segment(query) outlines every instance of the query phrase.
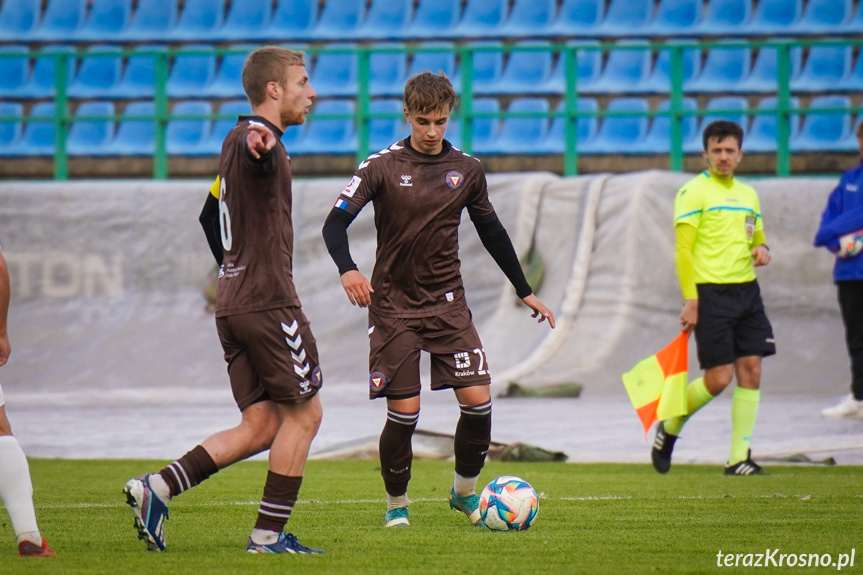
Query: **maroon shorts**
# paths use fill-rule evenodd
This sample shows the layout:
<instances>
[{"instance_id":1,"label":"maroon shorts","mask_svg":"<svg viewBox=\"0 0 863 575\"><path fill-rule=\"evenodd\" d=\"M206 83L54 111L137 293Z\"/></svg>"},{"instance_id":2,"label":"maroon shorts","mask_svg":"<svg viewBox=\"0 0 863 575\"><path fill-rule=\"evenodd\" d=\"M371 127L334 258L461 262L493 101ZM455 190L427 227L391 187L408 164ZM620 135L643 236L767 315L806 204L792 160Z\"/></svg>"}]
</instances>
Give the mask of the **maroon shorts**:
<instances>
[{"instance_id":1,"label":"maroon shorts","mask_svg":"<svg viewBox=\"0 0 863 575\"><path fill-rule=\"evenodd\" d=\"M216 319L218 334L224 350L233 394L236 402L241 411L253 403L269 399L279 403L301 403L314 396L323 383L316 344L308 322L300 307L289 307L245 314L233 315Z\"/></svg>"},{"instance_id":2,"label":"maroon shorts","mask_svg":"<svg viewBox=\"0 0 863 575\"><path fill-rule=\"evenodd\" d=\"M421 391L420 370L420 351L427 351L431 356L431 386L433 390L490 384L489 369L481 341L472 322L472 313L465 307L424 318L397 318L382 316L369 309L370 366L370 398L387 397L395 399L417 395Z\"/></svg>"}]
</instances>

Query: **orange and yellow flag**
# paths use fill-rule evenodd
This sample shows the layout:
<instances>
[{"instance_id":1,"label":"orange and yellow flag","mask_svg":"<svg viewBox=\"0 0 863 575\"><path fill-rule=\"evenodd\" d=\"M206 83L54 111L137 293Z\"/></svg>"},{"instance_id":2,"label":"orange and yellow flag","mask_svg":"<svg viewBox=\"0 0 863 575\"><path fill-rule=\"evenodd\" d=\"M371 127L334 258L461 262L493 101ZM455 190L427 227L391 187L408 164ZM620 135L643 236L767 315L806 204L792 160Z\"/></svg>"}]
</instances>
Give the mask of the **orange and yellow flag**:
<instances>
[{"instance_id":1,"label":"orange and yellow flag","mask_svg":"<svg viewBox=\"0 0 863 575\"><path fill-rule=\"evenodd\" d=\"M646 434L655 421L685 415L687 411L687 398L686 394L688 363L688 332L682 332L677 338L656 354L640 362L630 371L622 375L622 380L631 401L643 425Z\"/></svg>"}]
</instances>

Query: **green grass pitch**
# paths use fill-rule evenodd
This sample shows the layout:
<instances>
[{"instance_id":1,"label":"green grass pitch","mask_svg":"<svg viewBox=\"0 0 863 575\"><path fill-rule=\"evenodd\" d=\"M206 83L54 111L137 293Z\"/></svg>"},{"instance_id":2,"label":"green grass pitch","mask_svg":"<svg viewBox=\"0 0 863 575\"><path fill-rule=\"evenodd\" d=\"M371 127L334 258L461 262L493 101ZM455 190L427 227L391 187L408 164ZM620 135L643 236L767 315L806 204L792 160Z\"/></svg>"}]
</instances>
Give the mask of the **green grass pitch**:
<instances>
[{"instance_id":1,"label":"green grass pitch","mask_svg":"<svg viewBox=\"0 0 863 575\"><path fill-rule=\"evenodd\" d=\"M750 562L768 550L779 549L772 559L778 563L780 554L830 554L834 560L855 550L854 564L842 572L863 572L863 467L768 467L769 477L725 477L718 466L677 466L666 476L658 476L648 464L488 463L479 479L482 484L497 476L511 474L526 478L541 494L539 516L527 532L498 533L471 527L465 517L450 510L446 500L452 480L452 462L415 461L411 486L410 528L383 529L382 483L377 462L365 460L309 462L299 500L288 527L304 544L328 550L324 556L258 556L244 553L246 538L253 524L266 470L266 462L243 462L225 470L172 502L166 529L168 553L152 553L138 540L121 490L127 478L161 467L165 462L53 460L34 459L30 461L40 527L58 556L53 559L17 558L12 529L5 510L0 511L0 573L208 574L221 573L462 573L472 575L484 573L688 573L757 571L814 573L838 571L837 567L726 567L717 567L717 553L751 554Z\"/></svg>"}]
</instances>

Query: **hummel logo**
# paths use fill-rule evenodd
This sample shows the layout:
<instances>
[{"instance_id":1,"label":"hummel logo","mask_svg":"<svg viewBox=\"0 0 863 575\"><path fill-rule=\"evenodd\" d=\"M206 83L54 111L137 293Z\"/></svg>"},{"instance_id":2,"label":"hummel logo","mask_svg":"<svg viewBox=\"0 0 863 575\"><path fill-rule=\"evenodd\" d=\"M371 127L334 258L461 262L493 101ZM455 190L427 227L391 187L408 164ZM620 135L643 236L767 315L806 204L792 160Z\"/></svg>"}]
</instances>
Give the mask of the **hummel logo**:
<instances>
[{"instance_id":1,"label":"hummel logo","mask_svg":"<svg viewBox=\"0 0 863 575\"><path fill-rule=\"evenodd\" d=\"M401 177L402 183L400 183L400 186L407 187L412 187L413 184L411 182L412 176L410 175L402 175Z\"/></svg>"}]
</instances>

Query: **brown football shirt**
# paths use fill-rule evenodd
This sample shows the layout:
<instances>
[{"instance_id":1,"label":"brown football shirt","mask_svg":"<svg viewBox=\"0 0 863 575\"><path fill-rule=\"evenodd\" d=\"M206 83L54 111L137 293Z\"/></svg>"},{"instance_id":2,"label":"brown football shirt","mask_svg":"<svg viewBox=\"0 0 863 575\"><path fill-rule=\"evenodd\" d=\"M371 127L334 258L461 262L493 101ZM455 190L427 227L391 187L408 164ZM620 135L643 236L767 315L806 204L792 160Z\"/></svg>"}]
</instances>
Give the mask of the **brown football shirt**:
<instances>
[{"instance_id":1,"label":"brown football shirt","mask_svg":"<svg viewBox=\"0 0 863 575\"><path fill-rule=\"evenodd\" d=\"M462 212L466 207L472 219L486 221L494 217L494 209L488 198L485 174L478 160L454 148L445 140L442 152L436 155L426 155L412 149L405 140L371 156L360 164L348 186L341 193L335 206L355 216L370 200L374 205L377 234L376 261L371 280L374 292L371 296L371 306L377 314L393 317L429 317L441 311L466 305L458 255L458 229Z\"/></svg>"},{"instance_id":2,"label":"brown football shirt","mask_svg":"<svg viewBox=\"0 0 863 575\"><path fill-rule=\"evenodd\" d=\"M230 131L223 143L219 169L220 181L219 205L221 238L224 251L224 259L219 274L216 301L216 317L263 311L277 308L300 305L292 279L293 235L291 213L292 203L290 158L280 140L272 150L260 160L253 158L246 149L245 143L251 121L266 125L279 139L282 135L281 130L263 118L256 116L241 116L236 127Z\"/></svg>"}]
</instances>

